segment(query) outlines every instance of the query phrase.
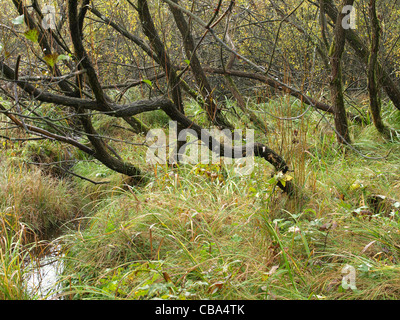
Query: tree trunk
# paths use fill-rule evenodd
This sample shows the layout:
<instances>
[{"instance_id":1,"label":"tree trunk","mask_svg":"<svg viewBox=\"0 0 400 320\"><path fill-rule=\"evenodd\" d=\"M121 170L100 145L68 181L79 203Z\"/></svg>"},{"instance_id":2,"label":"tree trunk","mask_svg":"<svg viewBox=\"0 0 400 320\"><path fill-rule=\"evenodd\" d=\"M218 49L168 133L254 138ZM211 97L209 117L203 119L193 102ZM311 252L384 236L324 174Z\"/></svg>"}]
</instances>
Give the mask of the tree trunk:
<instances>
[{"instance_id":1,"label":"tree trunk","mask_svg":"<svg viewBox=\"0 0 400 320\"><path fill-rule=\"evenodd\" d=\"M334 33L334 39L331 45L330 56L331 70L330 81L331 97L334 108L334 116L337 139L340 144L350 144L351 142L348 127L346 112L344 102L342 83L342 69L341 62L345 44L345 37L346 29L343 28L342 24L345 14L339 13L337 17ZM343 6L353 4L354 0L343 0Z\"/></svg>"},{"instance_id":2,"label":"tree trunk","mask_svg":"<svg viewBox=\"0 0 400 320\"><path fill-rule=\"evenodd\" d=\"M388 137L390 136L390 132L385 126L382 120L381 115L381 102L379 94L379 89L377 79L376 69L378 57L380 34L380 27L378 18L376 12L376 5L375 0L370 0L369 7L369 14L371 22L371 48L368 66L368 87L370 99L370 109L374 125L379 132L384 135Z\"/></svg>"},{"instance_id":3,"label":"tree trunk","mask_svg":"<svg viewBox=\"0 0 400 320\"><path fill-rule=\"evenodd\" d=\"M137 8L139 15L139 17L144 33L150 42L153 49L156 54L161 65L164 69L167 76L168 83L173 101L180 112L185 113L184 108L180 85L180 80L177 75L177 73L171 62L170 58L159 36L149 9L147 0L138 0L138 4ZM178 123L177 132L177 144L173 151L173 156L170 163L175 164L179 161L180 155L178 154L182 147L185 143L179 141L178 137L181 130L185 129L182 125Z\"/></svg>"},{"instance_id":4,"label":"tree trunk","mask_svg":"<svg viewBox=\"0 0 400 320\"><path fill-rule=\"evenodd\" d=\"M386 93L396 108L400 110L400 89L394 82L390 77L389 73L385 69L378 61L377 66L377 73L379 82L382 86L382 88ZM349 29L345 34L346 39L357 55L362 62L366 65L368 64L369 51L366 45L353 29ZM324 9L328 16L335 22L338 14L338 11L334 4L331 0L323 0L325 5Z\"/></svg>"},{"instance_id":5,"label":"tree trunk","mask_svg":"<svg viewBox=\"0 0 400 320\"><path fill-rule=\"evenodd\" d=\"M193 37L190 31L187 23L181 10L171 5L170 4L170 9L174 17L175 22L182 37L184 49L196 82L205 101L206 105L206 113L209 120L216 125L220 127L233 129L233 127L222 114L213 97L212 89L195 51L196 49ZM175 0L176 4L179 1Z\"/></svg>"}]
</instances>

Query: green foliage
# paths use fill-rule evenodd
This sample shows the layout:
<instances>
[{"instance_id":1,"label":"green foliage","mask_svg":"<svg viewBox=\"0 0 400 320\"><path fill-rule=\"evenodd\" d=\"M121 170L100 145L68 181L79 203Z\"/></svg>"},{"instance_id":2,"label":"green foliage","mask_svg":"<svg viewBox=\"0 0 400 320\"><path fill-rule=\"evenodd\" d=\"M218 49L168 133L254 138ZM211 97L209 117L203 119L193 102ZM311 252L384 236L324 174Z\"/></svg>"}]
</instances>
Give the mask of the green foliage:
<instances>
[{"instance_id":1,"label":"green foliage","mask_svg":"<svg viewBox=\"0 0 400 320\"><path fill-rule=\"evenodd\" d=\"M148 85L150 87L154 86L153 85L151 81L147 79L143 79L142 81Z\"/></svg>"},{"instance_id":2,"label":"green foliage","mask_svg":"<svg viewBox=\"0 0 400 320\"><path fill-rule=\"evenodd\" d=\"M152 128L163 128L168 127L169 121L170 123L170 119L163 111L159 110L149 112L141 115L139 119Z\"/></svg>"},{"instance_id":3,"label":"green foliage","mask_svg":"<svg viewBox=\"0 0 400 320\"><path fill-rule=\"evenodd\" d=\"M56 63L58 60L59 54L55 53L51 53L53 54L48 54L43 57L43 58L50 67L54 67Z\"/></svg>"},{"instance_id":4,"label":"green foliage","mask_svg":"<svg viewBox=\"0 0 400 320\"><path fill-rule=\"evenodd\" d=\"M143 144L143 136L121 128L125 121L93 112L91 116L94 127L120 156L138 164L152 175L146 186L132 186L128 180L81 151L71 150L54 141L19 142L3 139L0 147L7 160L1 158L0 185L1 240L0 245L0 298L11 299L36 298L25 290L23 263L29 257L21 240L26 237L22 229L44 234L63 225L70 227L59 239L64 252L65 269L60 276L61 294L69 299L399 299L399 262L399 132L393 130L391 139L385 140L377 133L368 116L368 99L354 99L351 106L368 120L362 125L350 124L354 150L337 147L332 118L305 106L303 102L248 80L233 78L244 94L246 106L264 121L266 131L256 130L256 140L278 150L292 170L285 174L277 173L263 160L256 158L253 171L247 176L236 175L236 164L206 164L170 166L151 166L145 162L145 149L134 144ZM235 18L235 27L228 30L226 23L214 24L215 35L229 33L239 54L270 70L295 87L307 86L308 94L321 100L325 99L329 72L318 55L316 46L322 39L314 4L305 1L291 17L302 28L293 28L294 23L270 23L266 29L261 21L280 21L299 2L294 0L278 1L275 10L267 2L239 0L230 14ZM163 69L136 47L127 45L126 39L88 12L83 29L84 46L109 97L124 104L168 92L169 88L164 78L142 80L139 87L120 89ZM48 84L48 77L56 65L64 76L68 73L67 64L77 64L66 51L45 55L40 49L37 29L18 32L25 19L22 15L11 20L12 37L5 31L0 48L10 66L17 55L33 63L26 75L47 80L33 84L46 91L59 93L55 82ZM67 108L34 101L23 113L25 119L53 133L62 133L84 144L89 144ZM190 60L183 58L181 39L171 31L172 16L165 4L149 1L151 12L173 63L190 67ZM215 102L237 129L254 128L217 76L210 77ZM127 2L100 1L98 9L135 35L142 36L137 15ZM383 53L396 76L400 53L396 22L383 30ZM207 39L196 50L205 66L218 67L229 58L223 50L217 52ZM203 105L205 99L184 100L186 114L200 125L211 126ZM345 65L344 82L349 94L355 87L364 88L360 64ZM140 114L140 119L152 128L167 128L170 120L162 110ZM357 270L357 291L343 288L341 270L346 263ZM393 129L400 130L399 111L387 102L382 109L382 116ZM383 195L395 200L388 210L374 210L367 200L374 195ZM181 3L206 22L213 16L213 11L203 8L201 2ZM293 200L279 191L278 184L286 185L290 181L299 186L300 191ZM193 91L199 91L188 68L181 76ZM363 40L368 41L368 21L359 20L359 33ZM62 162L70 164L65 168L75 176L46 169ZM59 31L65 42L59 47L72 46L66 27ZM234 68L247 70L248 65L237 57ZM80 92L88 99L92 93L85 82ZM14 112L14 103L0 97L4 105ZM205 32L193 23L193 34L200 35ZM21 130L14 135L22 140L29 135ZM356 9L364 13L366 2L359 2ZM383 11L389 7L383 0L379 8ZM277 44L272 58L270 42ZM43 163L38 169L27 162ZM392 17L399 10L393 5ZM27 103L21 94L21 105Z\"/></svg>"},{"instance_id":5,"label":"green foliage","mask_svg":"<svg viewBox=\"0 0 400 320\"><path fill-rule=\"evenodd\" d=\"M23 246L23 240L26 235L26 227L16 221L13 223L8 223L6 215L10 214L0 210L0 229L2 236L2 240L0 246L0 298L3 300L22 300L29 299L30 295L28 291L27 286L24 280L26 272L24 268L25 261L29 260L29 252Z\"/></svg>"},{"instance_id":6,"label":"green foliage","mask_svg":"<svg viewBox=\"0 0 400 320\"><path fill-rule=\"evenodd\" d=\"M24 32L24 36L29 40L33 42L37 42L38 40L38 36L39 34L37 30L35 29L29 29L29 30Z\"/></svg>"},{"instance_id":7,"label":"green foliage","mask_svg":"<svg viewBox=\"0 0 400 320\"><path fill-rule=\"evenodd\" d=\"M293 152L292 161L300 164L298 157L305 157L303 167L297 165L294 171L285 175L273 174L262 161L256 159L253 172L247 176L236 176L235 165L219 164L181 165L175 168L160 166L149 168L153 173L150 183L139 188L125 185L120 176L95 161L85 158L71 169L75 173L97 182L104 181L109 183L97 185L74 176L71 182L80 198L76 205L86 211L86 217L80 221L78 230L69 230L61 237L64 248L63 263L65 267L58 281L62 284L61 295L68 299L363 299L396 299L399 295L397 262L399 258L398 207L400 196L396 187L398 183L398 141L387 142L383 147L372 124L363 128L353 128L357 148L365 154L392 151L385 161L375 161L362 158L359 154L331 149L336 137L325 133L328 127L322 125L318 116L311 113L308 118L307 140L295 144L303 143L306 153ZM35 221L27 219L26 212L46 213L58 219L74 219L74 216L58 216L61 211L70 213L75 197L67 198L72 189L69 184L59 183L33 171L13 171L3 177L7 192L0 199L14 199L3 203L0 210L16 207L20 216L31 226L45 225L50 217ZM57 143L30 142L23 147L24 159L39 155L42 162L59 160L62 150ZM398 200L386 217L384 211L365 216L365 210L371 210L366 199L372 194L382 194ZM276 189L277 182L297 181L304 175L303 199L289 200ZM341 270L346 263L355 267L357 290L343 289ZM296 108L293 112L301 111L301 105L283 103L272 101L268 106L271 112L289 113L286 108ZM291 141L302 137L292 130L302 130L302 121L290 123L292 135L282 138ZM275 118L271 124L280 130L287 130L287 123ZM111 129L101 117L94 120L97 127ZM16 145L8 153L21 153ZM16 211L7 211L8 217L15 217ZM33 184L35 180L35 189L25 188ZM58 222L50 219L50 226Z\"/></svg>"},{"instance_id":8,"label":"green foliage","mask_svg":"<svg viewBox=\"0 0 400 320\"><path fill-rule=\"evenodd\" d=\"M8 163L8 165L3 167L0 171L0 210L4 210L8 213L4 216L10 224L20 220L36 232L43 234L49 234L53 233L54 229L60 228L61 224L65 223L73 219L79 214L81 202L80 196L76 191L72 189L69 182L57 179L46 174L34 167L25 166L20 164L18 168L14 164Z\"/></svg>"}]
</instances>

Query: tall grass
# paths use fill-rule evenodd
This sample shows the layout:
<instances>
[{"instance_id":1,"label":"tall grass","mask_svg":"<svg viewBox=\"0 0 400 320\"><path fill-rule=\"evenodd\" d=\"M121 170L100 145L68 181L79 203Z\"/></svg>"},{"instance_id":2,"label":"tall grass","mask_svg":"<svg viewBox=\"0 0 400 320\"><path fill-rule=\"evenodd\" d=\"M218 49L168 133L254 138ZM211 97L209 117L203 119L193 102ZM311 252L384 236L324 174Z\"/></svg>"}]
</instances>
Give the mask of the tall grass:
<instances>
[{"instance_id":1,"label":"tall grass","mask_svg":"<svg viewBox=\"0 0 400 320\"><path fill-rule=\"evenodd\" d=\"M390 188L395 182L398 169L396 161L397 151L385 162L365 159L356 153L337 148L335 135L329 124L322 123L319 114L311 113L295 122L279 119L297 114L305 109L289 100L282 99L267 106L269 113L273 112L277 116L269 118L269 124L276 129L277 140L264 136L259 138L284 154L294 171L289 173L303 191L296 200L289 199L276 188L276 179L271 177L272 171L265 162L256 159L254 170L249 176L236 176L232 165L215 166L211 165L149 168L154 177L146 187L110 188L97 203L86 227L68 238L68 262L65 277L70 298L147 299L151 298L176 299L330 299L358 299L363 297L360 291L344 290L341 286L343 265L350 264L359 270L358 287L364 290L365 297L388 298L396 296L396 290L384 289L397 278L395 265L387 269L374 257L366 256L366 245L370 251L375 244L390 243L390 248L396 248L397 239L388 240L372 223L378 226L384 223L379 215L371 221L356 217L354 213L363 209L370 194L378 192L399 199L400 195ZM367 128L361 131L354 127L355 146L365 154L383 151L375 145L366 143L371 139L366 133L373 129ZM378 292L371 287L376 279L363 269L383 271L383 281ZM379 177L378 170L391 172L389 180ZM383 148L396 150L398 143L392 142ZM395 230L395 222L387 224L388 230Z\"/></svg>"},{"instance_id":2,"label":"tall grass","mask_svg":"<svg viewBox=\"0 0 400 320\"><path fill-rule=\"evenodd\" d=\"M332 126L311 110L295 121L281 120L303 113L305 107L291 98L284 97L259 106L248 105L256 110L264 108L268 113L260 113L274 131L269 136L257 133L257 139L279 151L289 163L291 170L286 178L296 183L300 191L297 198L291 200L276 187L277 179L272 167L262 159L255 159L253 172L245 176L236 175L235 164L160 166L144 164L142 148L136 154L135 160L150 174L147 186L136 187L125 183L123 178L93 161L83 161L72 168L76 173L93 180L109 182L95 185L86 180L75 178L68 182L52 179L35 171L2 170L0 176L8 185L1 190L4 211L7 207L18 218L30 216L23 213L33 209L43 215L43 208L61 221L75 220L59 239L64 249L63 263L64 269L60 279L65 299L369 299L395 299L399 297L399 205L392 205L388 214L370 207L368 200L372 195L383 195L396 200L400 199L399 167L400 145L397 140L384 141L371 124L363 127L353 124L351 130L357 151L338 147ZM343 288L343 270L346 264L356 269L356 290ZM115 143L125 157L131 157L137 147ZM57 202L60 195L70 194L71 198ZM197 107L193 102L189 108L196 117ZM39 190L27 188L34 180ZM7 250L11 258L15 246L9 246ZM382 158L374 161L360 154ZM85 215L78 214L77 208L84 208ZM33 225L41 224L26 218ZM74 214L62 215L66 211ZM17 242L18 236L10 242Z\"/></svg>"},{"instance_id":3,"label":"tall grass","mask_svg":"<svg viewBox=\"0 0 400 320\"><path fill-rule=\"evenodd\" d=\"M249 209L254 201L242 179L230 176L228 172L224 181L204 181L204 175L196 175L191 168L182 167L164 174L158 173L157 178L145 188L140 190L130 188L128 192L124 191L115 192L113 197L108 199L90 220L88 227L83 231L70 239L70 255L75 258L69 261L71 266L67 273L81 270L77 273L68 274L77 280L81 271L89 268L93 277L87 284L91 288L96 284L100 286L103 280L116 276L103 274L105 265L110 270L119 270L120 278L131 279L132 285L136 283L140 284L145 274L150 277L149 286L157 286L160 281L172 288L171 296L206 297L215 290L214 297L238 297L240 292L249 290L238 280L245 277L240 270L246 270L246 277L259 273L260 265L265 258L255 259L250 252L258 250L251 240L264 242L263 238L253 233L255 227L251 217L257 212ZM149 271L139 277L127 277L133 270L126 264L149 268L154 265L158 271ZM139 292L148 298L157 292L143 294L143 287ZM136 295L131 290L124 297ZM171 280L166 282L165 273ZM154 272L159 275L153 280ZM84 284L78 281L78 287ZM225 289L232 286L233 290Z\"/></svg>"},{"instance_id":4,"label":"tall grass","mask_svg":"<svg viewBox=\"0 0 400 320\"><path fill-rule=\"evenodd\" d=\"M26 229L24 225L16 222L10 225L7 213L1 212L0 228L1 232L0 245L0 300L22 300L30 298L25 281L25 272L24 267L25 263L25 259L29 257L29 253L23 247Z\"/></svg>"},{"instance_id":5,"label":"tall grass","mask_svg":"<svg viewBox=\"0 0 400 320\"><path fill-rule=\"evenodd\" d=\"M38 168L20 163L17 167L15 159L11 160L1 157L0 161L2 165L0 169L0 299L38 299L42 297L30 287L27 280L33 271L33 267L41 257L38 253L42 245L41 239L48 239L57 235L62 227L82 214L81 208L84 203L80 194L72 188L71 182L45 174Z\"/></svg>"},{"instance_id":6,"label":"tall grass","mask_svg":"<svg viewBox=\"0 0 400 320\"><path fill-rule=\"evenodd\" d=\"M70 182L62 179L57 179L49 175L45 174L39 169L22 165L18 167L8 164L4 160L4 164L0 170L0 208L6 209L10 212L9 219L17 221L21 221L28 225L32 229L39 233L50 233L64 223L71 220L80 214L82 202L81 195L74 189Z\"/></svg>"}]
</instances>

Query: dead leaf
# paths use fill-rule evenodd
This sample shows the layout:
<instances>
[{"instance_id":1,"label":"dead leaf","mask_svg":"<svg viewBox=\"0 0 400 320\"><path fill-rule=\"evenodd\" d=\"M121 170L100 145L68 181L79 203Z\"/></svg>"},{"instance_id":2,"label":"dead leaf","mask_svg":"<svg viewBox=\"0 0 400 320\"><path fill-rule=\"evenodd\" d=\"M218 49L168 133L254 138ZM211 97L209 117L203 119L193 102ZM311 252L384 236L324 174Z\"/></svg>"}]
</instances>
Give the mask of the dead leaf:
<instances>
[{"instance_id":1,"label":"dead leaf","mask_svg":"<svg viewBox=\"0 0 400 320\"><path fill-rule=\"evenodd\" d=\"M338 225L336 221L332 221L332 220L328 222L319 227L319 230L322 231L327 231L332 229L332 230L336 228Z\"/></svg>"},{"instance_id":2,"label":"dead leaf","mask_svg":"<svg viewBox=\"0 0 400 320\"><path fill-rule=\"evenodd\" d=\"M272 267L268 273L269 276L273 275L277 270L279 267L279 265L276 265Z\"/></svg>"},{"instance_id":3,"label":"dead leaf","mask_svg":"<svg viewBox=\"0 0 400 320\"><path fill-rule=\"evenodd\" d=\"M167 272L162 272L164 278L166 282L171 283L172 283L172 279L170 277Z\"/></svg>"},{"instance_id":4,"label":"dead leaf","mask_svg":"<svg viewBox=\"0 0 400 320\"><path fill-rule=\"evenodd\" d=\"M215 293L219 290L221 290L225 282L221 281L217 282L216 282L211 285L208 289L208 293L214 294Z\"/></svg>"},{"instance_id":5,"label":"dead leaf","mask_svg":"<svg viewBox=\"0 0 400 320\"><path fill-rule=\"evenodd\" d=\"M331 225L329 222L327 223L326 223L319 227L319 230L322 231L328 231L330 229Z\"/></svg>"}]
</instances>

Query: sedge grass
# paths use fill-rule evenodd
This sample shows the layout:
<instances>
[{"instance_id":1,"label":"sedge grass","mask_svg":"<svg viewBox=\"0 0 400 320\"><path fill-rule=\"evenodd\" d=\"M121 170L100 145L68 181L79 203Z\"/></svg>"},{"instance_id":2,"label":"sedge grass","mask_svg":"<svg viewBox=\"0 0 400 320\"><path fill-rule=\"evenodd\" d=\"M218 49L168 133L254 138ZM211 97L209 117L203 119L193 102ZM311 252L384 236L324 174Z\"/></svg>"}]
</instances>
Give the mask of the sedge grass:
<instances>
[{"instance_id":1,"label":"sedge grass","mask_svg":"<svg viewBox=\"0 0 400 320\"><path fill-rule=\"evenodd\" d=\"M321 120L320 114L312 112L292 123L266 116L278 137L258 135L259 139L284 154L293 169L289 174L301 189L301 198L292 200L277 190L271 166L260 159L255 159L253 172L246 176L237 176L233 165L187 165L155 167L147 166L144 170L152 174L149 183L144 186L127 186L122 178L96 163L89 161L81 162L74 168L75 172L94 180L107 179L110 183L102 185L94 185L87 181L73 179L76 190L87 196L85 211L90 211L81 221L77 230L70 229L63 237L65 267L62 278L65 299L362 299L397 299L399 295L398 281L399 237L396 209L387 217L376 211L370 216L364 217L356 214L368 206L367 200L370 195L377 194L399 200L399 141L382 141L372 125L351 127L355 147L360 153L338 147L334 133L329 125ZM282 99L265 106L276 115L285 116L299 114L304 106ZM355 267L357 290L347 290L342 287L342 268L347 264ZM130 157L134 149L130 146L123 150L123 157ZM383 156L379 161L362 157L359 153L369 156Z\"/></svg>"}]
</instances>

